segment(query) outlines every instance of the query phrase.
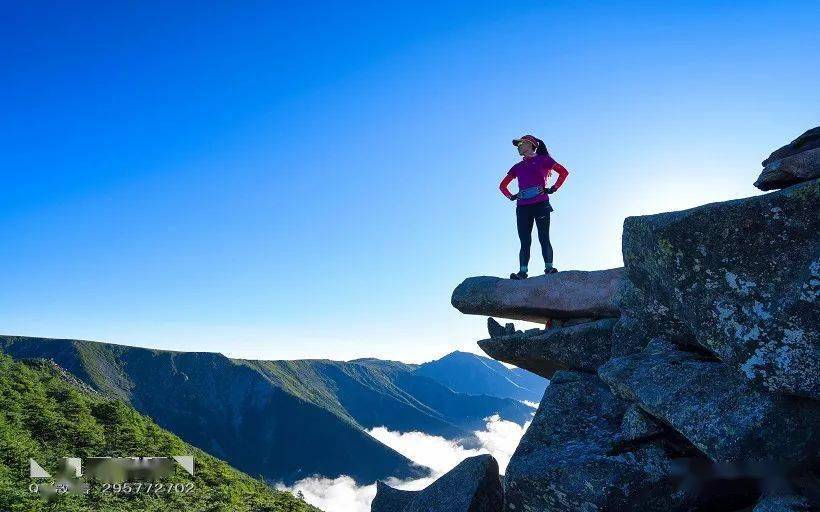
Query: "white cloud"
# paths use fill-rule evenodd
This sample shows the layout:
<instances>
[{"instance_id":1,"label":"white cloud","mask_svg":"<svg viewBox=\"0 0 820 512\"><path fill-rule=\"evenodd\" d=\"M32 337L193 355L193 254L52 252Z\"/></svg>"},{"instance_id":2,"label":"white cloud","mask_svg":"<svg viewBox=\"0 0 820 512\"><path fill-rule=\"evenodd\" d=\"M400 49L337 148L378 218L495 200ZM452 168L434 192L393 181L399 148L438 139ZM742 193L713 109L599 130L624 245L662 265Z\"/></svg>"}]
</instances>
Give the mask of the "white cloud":
<instances>
[{"instance_id":1,"label":"white cloud","mask_svg":"<svg viewBox=\"0 0 820 512\"><path fill-rule=\"evenodd\" d=\"M477 450L465 449L455 441L448 440L442 437L429 435L422 432L406 432L406 433L390 431L383 427L376 427L367 432L384 444L392 448L416 463L431 468L435 474L441 474L449 470L465 458L482 453Z\"/></svg>"},{"instance_id":2,"label":"white cloud","mask_svg":"<svg viewBox=\"0 0 820 512\"><path fill-rule=\"evenodd\" d=\"M488 419L485 430L475 432L481 444L482 449L494 456L498 460L500 473L504 474L511 458L518 445L521 438L529 426L531 422L528 422L521 426L516 423L500 419L499 415L494 415Z\"/></svg>"},{"instance_id":3,"label":"white cloud","mask_svg":"<svg viewBox=\"0 0 820 512\"><path fill-rule=\"evenodd\" d=\"M539 406L539 402L530 401L526 400L521 400L521 403L530 407L534 409L537 409Z\"/></svg>"},{"instance_id":4,"label":"white cloud","mask_svg":"<svg viewBox=\"0 0 820 512\"><path fill-rule=\"evenodd\" d=\"M371 503L376 493L376 485L358 486L353 479L347 476L342 476L333 479L313 477L300 480L291 487L276 485L277 489L290 491L294 493L301 492L307 502L326 512L369 512Z\"/></svg>"},{"instance_id":5,"label":"white cloud","mask_svg":"<svg viewBox=\"0 0 820 512\"><path fill-rule=\"evenodd\" d=\"M479 442L478 448L465 448L454 441L420 432L399 432L391 431L384 427L377 427L367 431L370 435L404 455L416 463L430 468L432 473L431 477L404 481L395 479L386 480L389 486L404 490L421 490L466 458L487 453L493 455L498 461L501 473L503 474L515 449L530 423L521 426L513 422L502 420L497 414L486 419L486 429L474 432ZM299 480L291 488L278 484L277 488L293 492L302 491L306 501L320 508L326 512L369 512L371 503L376 493L376 485L358 486L353 479L347 476L343 476L333 479L315 477Z\"/></svg>"}]
</instances>

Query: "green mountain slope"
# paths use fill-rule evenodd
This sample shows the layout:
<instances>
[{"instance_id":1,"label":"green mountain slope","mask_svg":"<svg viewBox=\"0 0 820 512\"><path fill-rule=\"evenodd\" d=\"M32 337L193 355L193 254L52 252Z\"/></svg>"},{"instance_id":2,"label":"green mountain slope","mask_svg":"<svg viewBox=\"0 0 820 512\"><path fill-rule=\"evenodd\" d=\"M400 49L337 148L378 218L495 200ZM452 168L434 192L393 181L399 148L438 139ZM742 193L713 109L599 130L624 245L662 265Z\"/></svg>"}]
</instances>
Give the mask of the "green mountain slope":
<instances>
[{"instance_id":1,"label":"green mountain slope","mask_svg":"<svg viewBox=\"0 0 820 512\"><path fill-rule=\"evenodd\" d=\"M315 474L331 477L349 475L361 483L388 477L409 478L426 475L428 470L413 465L410 460L368 435L355 421L324 408L281 386L272 386L270 380L246 364L233 361L220 354L171 352L85 341L0 336L0 349L17 358L49 358L100 392L122 399L186 441L224 460L246 473L261 476L268 480L288 483Z\"/></svg>"},{"instance_id":2,"label":"green mountain slope","mask_svg":"<svg viewBox=\"0 0 820 512\"><path fill-rule=\"evenodd\" d=\"M319 512L290 494L278 491L232 468L225 463L187 444L122 402L108 399L90 390L51 363L44 361L17 362L0 353L0 510L16 512L98 511L105 512L152 511L240 511ZM55 468L60 457L131 456L168 456L191 453L195 460L194 477L179 469L168 479L174 482L190 482L195 486L190 493L156 495L144 493L127 496L103 493L100 484L92 485L89 495L64 495L51 502L28 489L30 484L28 459L32 458L46 468Z\"/></svg>"}]
</instances>

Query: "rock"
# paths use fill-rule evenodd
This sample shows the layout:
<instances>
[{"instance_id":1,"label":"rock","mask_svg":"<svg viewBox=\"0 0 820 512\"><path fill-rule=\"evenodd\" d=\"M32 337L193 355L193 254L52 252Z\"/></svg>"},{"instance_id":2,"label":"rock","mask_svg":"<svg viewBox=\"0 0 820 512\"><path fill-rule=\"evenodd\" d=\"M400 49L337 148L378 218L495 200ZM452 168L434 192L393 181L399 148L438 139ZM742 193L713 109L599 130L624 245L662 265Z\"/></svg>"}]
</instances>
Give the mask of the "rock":
<instances>
[{"instance_id":1,"label":"rock","mask_svg":"<svg viewBox=\"0 0 820 512\"><path fill-rule=\"evenodd\" d=\"M662 433L663 429L658 423L648 416L636 405L632 404L625 412L617 438L618 442L634 442L653 437Z\"/></svg>"},{"instance_id":2,"label":"rock","mask_svg":"<svg viewBox=\"0 0 820 512\"><path fill-rule=\"evenodd\" d=\"M715 462L760 461L778 461L789 464L802 462L817 456L817 443L813 430L820 422L820 409L815 401L794 397L773 395L759 390L734 369L719 361L706 359L701 355L680 350L672 344L662 340L653 340L641 353L612 359L598 369L598 373L617 395L634 401L647 413L669 425Z\"/></svg>"},{"instance_id":3,"label":"rock","mask_svg":"<svg viewBox=\"0 0 820 512\"><path fill-rule=\"evenodd\" d=\"M492 317L488 317L488 332L491 338L499 337L505 334L504 328Z\"/></svg>"},{"instance_id":4,"label":"rock","mask_svg":"<svg viewBox=\"0 0 820 512\"><path fill-rule=\"evenodd\" d=\"M592 322L563 327L531 331L511 335L507 334L484 340L478 342L479 346L492 358L509 363L550 379L557 370L576 370L593 372L611 357L611 332L616 319L606 319Z\"/></svg>"},{"instance_id":5,"label":"rock","mask_svg":"<svg viewBox=\"0 0 820 512\"><path fill-rule=\"evenodd\" d=\"M377 492L371 504L371 512L403 512L405 508L413 499L417 493L416 491L406 491L393 488L381 481L377 481Z\"/></svg>"},{"instance_id":6,"label":"rock","mask_svg":"<svg viewBox=\"0 0 820 512\"><path fill-rule=\"evenodd\" d=\"M765 191L783 188L820 177L820 148L816 148L777 160L766 166L754 183L755 187Z\"/></svg>"},{"instance_id":7,"label":"rock","mask_svg":"<svg viewBox=\"0 0 820 512\"><path fill-rule=\"evenodd\" d=\"M623 250L627 285L619 293L619 304L636 325L625 331L618 329L616 346L627 352L635 350L651 336L660 336L680 344L698 344L741 371L747 377L773 391L820 398L820 352L818 340L818 299L820 292L820 179L756 197L706 205L684 211L629 218L624 221ZM637 338L628 339L630 329Z\"/></svg>"},{"instance_id":8,"label":"rock","mask_svg":"<svg viewBox=\"0 0 820 512\"><path fill-rule=\"evenodd\" d=\"M623 269L618 268L602 271L567 271L520 280L513 280L487 276L468 278L454 290L451 301L453 306L464 314L476 314L545 323L550 319L618 317L619 311L614 301Z\"/></svg>"},{"instance_id":9,"label":"rock","mask_svg":"<svg viewBox=\"0 0 820 512\"><path fill-rule=\"evenodd\" d=\"M805 497L796 495L775 495L771 496L763 496L752 511L754 512L809 512L812 510L816 510Z\"/></svg>"},{"instance_id":10,"label":"rock","mask_svg":"<svg viewBox=\"0 0 820 512\"><path fill-rule=\"evenodd\" d=\"M542 400L534 419L515 452L506 471L506 511L669 511L681 504L668 470L668 461L660 444L650 444L634 451L612 453L613 439L620 428L628 403L612 394L606 385L595 375L562 371L556 373Z\"/></svg>"},{"instance_id":11,"label":"rock","mask_svg":"<svg viewBox=\"0 0 820 512\"><path fill-rule=\"evenodd\" d=\"M377 488L377 493L371 505L371 512L501 512L503 507L503 493L497 461L491 455L480 455L466 459L426 488L419 491L400 491L380 482Z\"/></svg>"},{"instance_id":12,"label":"rock","mask_svg":"<svg viewBox=\"0 0 820 512\"><path fill-rule=\"evenodd\" d=\"M688 336L684 334L687 330L680 321L670 314L670 308L657 298L646 293L645 286L636 286L629 278L623 278L617 296L617 302L621 311L621 315L613 329L612 342L613 347L612 352L613 357L627 355L641 351L651 339L659 337L666 339L671 339L680 344L699 346Z\"/></svg>"},{"instance_id":13,"label":"rock","mask_svg":"<svg viewBox=\"0 0 820 512\"><path fill-rule=\"evenodd\" d=\"M772 152L768 158L761 163L764 167L776 161L811 149L820 148L820 126L808 130L802 134L790 143Z\"/></svg>"},{"instance_id":14,"label":"rock","mask_svg":"<svg viewBox=\"0 0 820 512\"><path fill-rule=\"evenodd\" d=\"M566 327L595 321L595 318L582 317L581 318L559 319L552 319L551 327Z\"/></svg>"},{"instance_id":15,"label":"rock","mask_svg":"<svg viewBox=\"0 0 820 512\"><path fill-rule=\"evenodd\" d=\"M513 323L507 323L502 327L493 317L488 317L488 332L491 338L499 337L508 335L512 335L516 333L516 331Z\"/></svg>"}]
</instances>

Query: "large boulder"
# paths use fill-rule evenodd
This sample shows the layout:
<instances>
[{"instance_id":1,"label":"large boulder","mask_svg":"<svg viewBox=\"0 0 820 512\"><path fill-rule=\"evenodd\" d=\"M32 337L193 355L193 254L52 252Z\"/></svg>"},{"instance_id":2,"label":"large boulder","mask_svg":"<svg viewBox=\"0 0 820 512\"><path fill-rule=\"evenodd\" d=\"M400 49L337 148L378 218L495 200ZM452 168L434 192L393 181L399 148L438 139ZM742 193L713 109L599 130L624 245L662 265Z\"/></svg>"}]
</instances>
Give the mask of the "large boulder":
<instances>
[{"instance_id":1,"label":"large boulder","mask_svg":"<svg viewBox=\"0 0 820 512\"><path fill-rule=\"evenodd\" d=\"M503 493L497 461L491 455L480 455L468 458L424 489L419 491L401 491L379 482L376 495L371 506L371 512L501 512L503 508Z\"/></svg>"},{"instance_id":2,"label":"large boulder","mask_svg":"<svg viewBox=\"0 0 820 512\"><path fill-rule=\"evenodd\" d=\"M820 126L809 129L805 132L788 144L772 152L768 158L761 163L764 167L776 161L811 149L820 148Z\"/></svg>"},{"instance_id":3,"label":"large boulder","mask_svg":"<svg viewBox=\"0 0 820 512\"><path fill-rule=\"evenodd\" d=\"M721 362L696 353L681 350L665 340L653 340L641 353L612 359L598 369L599 376L620 396L636 402L643 410L676 430L714 462L767 462L790 465L808 461L817 456L817 441L814 430L820 422L820 409L816 401L794 397L771 394L758 389L733 368Z\"/></svg>"},{"instance_id":4,"label":"large boulder","mask_svg":"<svg viewBox=\"0 0 820 512\"><path fill-rule=\"evenodd\" d=\"M621 429L628 402L613 395L605 384L594 374L561 371L556 373L541 402L532 423L523 437L510 462L505 475L507 511L665 511L674 510L685 501L684 495L676 492L665 450L659 442L634 446L629 451L618 451L613 441Z\"/></svg>"},{"instance_id":5,"label":"large boulder","mask_svg":"<svg viewBox=\"0 0 820 512\"><path fill-rule=\"evenodd\" d=\"M654 333L681 344L697 343L769 390L820 399L820 350L818 343L818 298L820 294L820 179L778 191L755 197L705 205L684 211L628 218L624 222L623 253L629 286L622 287L619 303L626 317L636 324L625 329L616 327L616 355L633 352ZM637 336L628 343L630 332Z\"/></svg>"},{"instance_id":6,"label":"large boulder","mask_svg":"<svg viewBox=\"0 0 820 512\"><path fill-rule=\"evenodd\" d=\"M815 148L774 161L765 167L753 185L764 191L783 188L812 179L820 178L820 148Z\"/></svg>"},{"instance_id":7,"label":"large boulder","mask_svg":"<svg viewBox=\"0 0 820 512\"><path fill-rule=\"evenodd\" d=\"M761 498L753 510L753 512L810 512L816 509L817 504L812 505L807 498L797 495L768 495Z\"/></svg>"},{"instance_id":8,"label":"large boulder","mask_svg":"<svg viewBox=\"0 0 820 512\"><path fill-rule=\"evenodd\" d=\"M552 319L617 317L619 312L615 299L622 273L622 268L600 271L567 271L520 280L513 280L487 276L468 278L454 290L451 301L453 306L463 313L483 315L545 323Z\"/></svg>"},{"instance_id":9,"label":"large boulder","mask_svg":"<svg viewBox=\"0 0 820 512\"><path fill-rule=\"evenodd\" d=\"M479 346L492 358L509 363L550 379L557 370L576 370L592 372L609 359L611 351L611 332L616 319L604 319L570 326L510 333L503 331L496 336L478 342Z\"/></svg>"},{"instance_id":10,"label":"large boulder","mask_svg":"<svg viewBox=\"0 0 820 512\"><path fill-rule=\"evenodd\" d=\"M771 190L786 187L801 182L820 177L820 127L815 127L805 132L793 141L773 152L767 159L762 162L764 169L754 185L762 190Z\"/></svg>"}]
</instances>

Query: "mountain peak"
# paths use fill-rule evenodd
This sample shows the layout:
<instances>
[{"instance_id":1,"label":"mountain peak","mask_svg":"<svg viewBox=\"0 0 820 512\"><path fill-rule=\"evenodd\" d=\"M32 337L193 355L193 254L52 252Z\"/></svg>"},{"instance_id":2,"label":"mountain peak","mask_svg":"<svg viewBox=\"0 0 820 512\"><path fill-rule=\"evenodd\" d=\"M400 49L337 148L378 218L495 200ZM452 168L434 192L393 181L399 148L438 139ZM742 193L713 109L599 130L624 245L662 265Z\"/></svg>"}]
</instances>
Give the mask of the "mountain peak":
<instances>
[{"instance_id":1,"label":"mountain peak","mask_svg":"<svg viewBox=\"0 0 820 512\"><path fill-rule=\"evenodd\" d=\"M455 391L476 395L502 396L522 401L539 402L548 383L546 379L524 372L517 372L505 366L498 361L470 352L454 351L437 360L419 365L415 373L427 376L444 384Z\"/></svg>"}]
</instances>

